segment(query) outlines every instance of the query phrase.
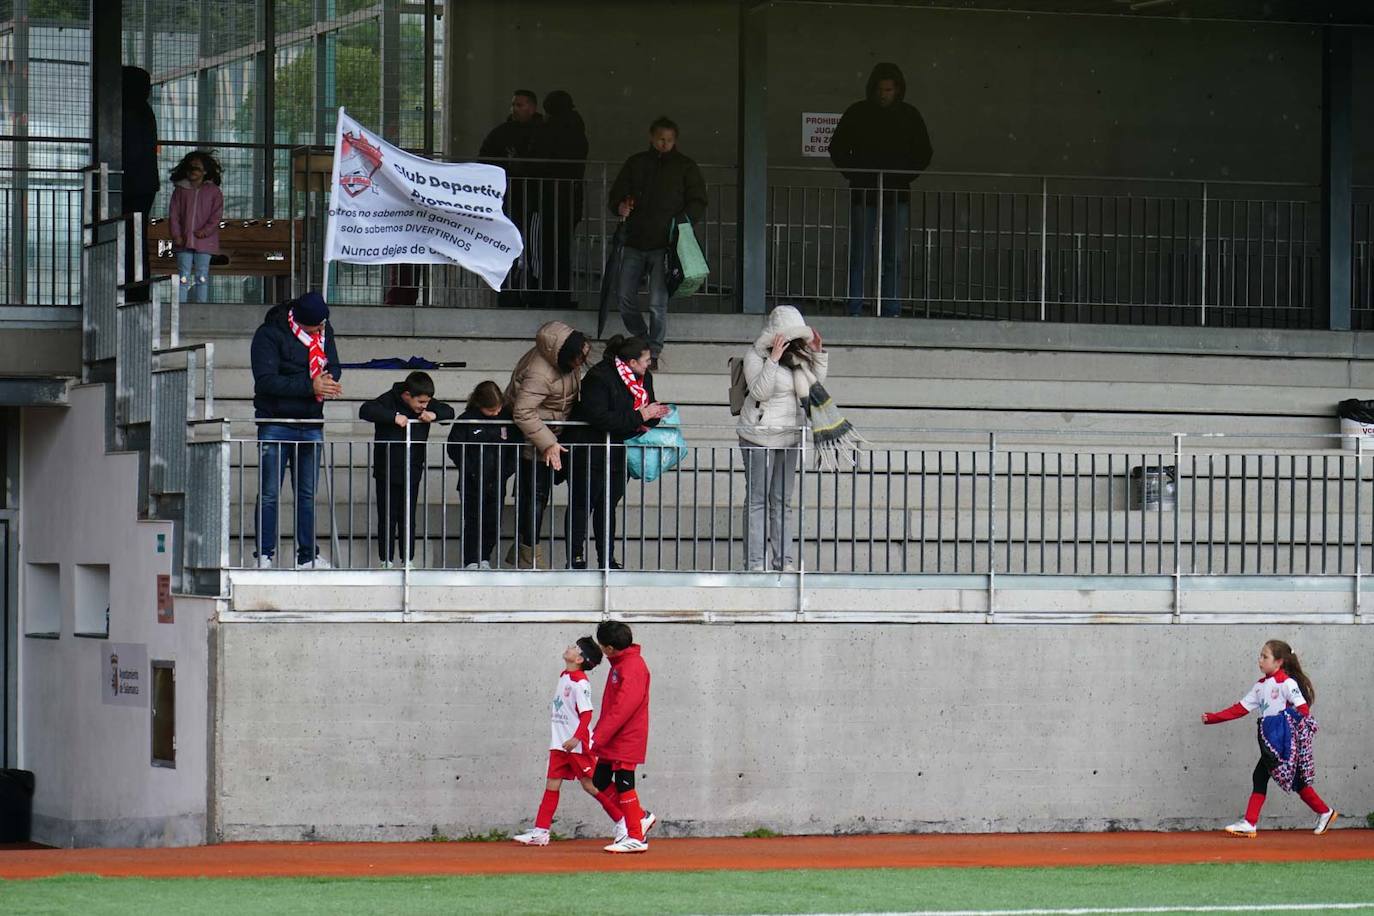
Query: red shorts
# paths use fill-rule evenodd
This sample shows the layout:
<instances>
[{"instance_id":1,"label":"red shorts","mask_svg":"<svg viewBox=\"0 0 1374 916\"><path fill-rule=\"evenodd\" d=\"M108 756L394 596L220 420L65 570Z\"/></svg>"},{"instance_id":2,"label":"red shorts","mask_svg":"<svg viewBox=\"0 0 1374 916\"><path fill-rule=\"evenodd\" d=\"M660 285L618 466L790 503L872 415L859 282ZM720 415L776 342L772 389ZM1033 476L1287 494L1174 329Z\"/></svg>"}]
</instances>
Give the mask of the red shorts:
<instances>
[{"instance_id":1,"label":"red shorts","mask_svg":"<svg viewBox=\"0 0 1374 916\"><path fill-rule=\"evenodd\" d=\"M590 755L570 752L559 749L550 749L547 778L554 779L575 780L591 777L595 766L595 759Z\"/></svg>"},{"instance_id":2,"label":"red shorts","mask_svg":"<svg viewBox=\"0 0 1374 916\"><path fill-rule=\"evenodd\" d=\"M633 772L636 768L638 764L610 760L608 759L598 759L596 763L608 766L613 771L628 771Z\"/></svg>"}]
</instances>

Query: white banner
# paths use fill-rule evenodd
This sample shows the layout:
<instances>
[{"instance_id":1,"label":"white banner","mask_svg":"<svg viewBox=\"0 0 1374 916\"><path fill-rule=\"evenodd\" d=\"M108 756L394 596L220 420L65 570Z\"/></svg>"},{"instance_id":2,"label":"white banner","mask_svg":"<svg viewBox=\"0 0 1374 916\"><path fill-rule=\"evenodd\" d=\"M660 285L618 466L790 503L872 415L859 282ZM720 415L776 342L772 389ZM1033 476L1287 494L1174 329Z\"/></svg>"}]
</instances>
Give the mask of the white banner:
<instances>
[{"instance_id":1,"label":"white banner","mask_svg":"<svg viewBox=\"0 0 1374 916\"><path fill-rule=\"evenodd\" d=\"M404 152L361 126L339 109L324 259L355 263L423 263L456 264L480 276L496 291L523 250L520 232L501 210L506 190L506 172L498 166L468 163L438 163Z\"/></svg>"}]
</instances>

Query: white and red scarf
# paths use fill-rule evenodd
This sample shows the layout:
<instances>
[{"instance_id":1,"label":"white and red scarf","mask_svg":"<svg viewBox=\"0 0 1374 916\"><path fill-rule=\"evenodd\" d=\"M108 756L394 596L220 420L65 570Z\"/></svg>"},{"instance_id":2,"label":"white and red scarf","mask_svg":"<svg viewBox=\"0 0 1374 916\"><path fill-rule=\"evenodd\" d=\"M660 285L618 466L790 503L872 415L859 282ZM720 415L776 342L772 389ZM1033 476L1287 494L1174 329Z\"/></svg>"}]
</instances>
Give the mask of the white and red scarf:
<instances>
[{"instance_id":1,"label":"white and red scarf","mask_svg":"<svg viewBox=\"0 0 1374 916\"><path fill-rule=\"evenodd\" d=\"M323 373L327 365L327 359L325 351L325 331L323 326L318 334L312 335L308 333L296 322L293 311L288 311L287 319L290 329L295 336L308 350L308 363L309 375L312 380ZM316 400L322 402L324 397L316 394Z\"/></svg>"},{"instance_id":2,"label":"white and red scarf","mask_svg":"<svg viewBox=\"0 0 1374 916\"><path fill-rule=\"evenodd\" d=\"M615 358L615 366L622 381L633 396L634 402L633 406L635 410L639 410L648 405L648 397L646 389L642 382L634 373L625 362L619 358Z\"/></svg>"}]
</instances>

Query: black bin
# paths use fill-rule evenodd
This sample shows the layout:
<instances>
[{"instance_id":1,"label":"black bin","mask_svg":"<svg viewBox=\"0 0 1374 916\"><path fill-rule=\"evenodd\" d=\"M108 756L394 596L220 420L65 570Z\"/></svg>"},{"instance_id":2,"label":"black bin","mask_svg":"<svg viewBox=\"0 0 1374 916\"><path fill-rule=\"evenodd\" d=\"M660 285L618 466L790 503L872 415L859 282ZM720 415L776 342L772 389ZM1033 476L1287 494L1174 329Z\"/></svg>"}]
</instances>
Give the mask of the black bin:
<instances>
[{"instance_id":1,"label":"black bin","mask_svg":"<svg viewBox=\"0 0 1374 916\"><path fill-rule=\"evenodd\" d=\"M1170 465L1160 466L1135 466L1131 468L1129 476L1129 508L1138 510L1142 509L1149 510L1172 509L1176 506L1177 478L1176 466Z\"/></svg>"},{"instance_id":2,"label":"black bin","mask_svg":"<svg viewBox=\"0 0 1374 916\"><path fill-rule=\"evenodd\" d=\"M35 778L33 772L16 769L0 769L0 843L19 843L30 842L31 836L33 796L35 788Z\"/></svg>"}]
</instances>

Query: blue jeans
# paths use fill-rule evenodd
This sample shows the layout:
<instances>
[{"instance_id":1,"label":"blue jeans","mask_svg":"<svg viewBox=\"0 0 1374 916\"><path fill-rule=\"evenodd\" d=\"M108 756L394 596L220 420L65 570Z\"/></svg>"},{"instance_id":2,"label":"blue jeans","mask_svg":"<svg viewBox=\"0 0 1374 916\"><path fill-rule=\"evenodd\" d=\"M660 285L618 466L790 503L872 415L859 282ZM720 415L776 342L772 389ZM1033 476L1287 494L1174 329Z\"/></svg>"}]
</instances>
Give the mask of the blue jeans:
<instances>
[{"instance_id":1,"label":"blue jeans","mask_svg":"<svg viewBox=\"0 0 1374 916\"><path fill-rule=\"evenodd\" d=\"M892 194L884 194L883 204L880 300L879 315L898 316L902 305L897 299L900 290L904 290L904 273L911 202L904 197L894 200ZM849 243L849 291L848 311L851 316L860 314L863 308L865 269L871 262L878 219L878 204L855 201L851 205Z\"/></svg>"},{"instance_id":2,"label":"blue jeans","mask_svg":"<svg viewBox=\"0 0 1374 916\"><path fill-rule=\"evenodd\" d=\"M261 424L258 428L260 448L257 547L258 556L272 557L275 553L278 531L278 498L281 484L286 474L290 470L295 500L295 533L298 564L316 559L314 499L323 439L323 428L316 426Z\"/></svg>"},{"instance_id":3,"label":"blue jeans","mask_svg":"<svg viewBox=\"0 0 1374 916\"><path fill-rule=\"evenodd\" d=\"M629 334L643 338L656 358L662 350L666 337L666 323L668 296L664 267L665 249L642 250L626 246L623 250L623 257L618 294L619 309L624 324ZM638 293L641 280L647 272L648 278L650 321L646 326L638 304Z\"/></svg>"},{"instance_id":4,"label":"blue jeans","mask_svg":"<svg viewBox=\"0 0 1374 916\"><path fill-rule=\"evenodd\" d=\"M208 302L208 277L211 257L211 253L189 250L180 250L175 253L182 302Z\"/></svg>"}]
</instances>

